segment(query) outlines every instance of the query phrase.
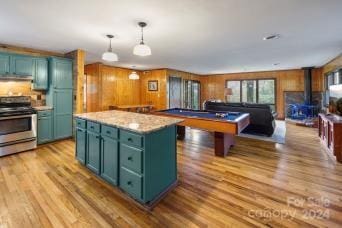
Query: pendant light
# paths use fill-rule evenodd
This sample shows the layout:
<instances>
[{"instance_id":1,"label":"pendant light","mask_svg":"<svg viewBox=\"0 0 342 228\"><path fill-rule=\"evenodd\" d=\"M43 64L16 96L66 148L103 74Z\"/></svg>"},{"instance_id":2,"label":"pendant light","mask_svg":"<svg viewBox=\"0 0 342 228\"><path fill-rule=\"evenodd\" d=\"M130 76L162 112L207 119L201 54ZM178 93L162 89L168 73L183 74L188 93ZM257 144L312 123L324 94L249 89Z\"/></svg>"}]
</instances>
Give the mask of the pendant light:
<instances>
[{"instance_id":1,"label":"pendant light","mask_svg":"<svg viewBox=\"0 0 342 228\"><path fill-rule=\"evenodd\" d=\"M107 52L103 53L102 58L102 59L106 61L113 62L118 61L118 57L117 54L116 54L112 51L111 42L112 38L114 38L114 36L112 35L106 35L110 42L109 47Z\"/></svg>"},{"instance_id":2,"label":"pendant light","mask_svg":"<svg viewBox=\"0 0 342 228\"><path fill-rule=\"evenodd\" d=\"M139 80L140 77L139 76L136 71L133 70L129 75L129 79L132 80ZM135 68L135 66L132 66L132 68Z\"/></svg>"},{"instance_id":3,"label":"pendant light","mask_svg":"<svg viewBox=\"0 0 342 228\"><path fill-rule=\"evenodd\" d=\"M143 56L147 56L151 55L151 48L144 43L143 30L143 28L147 26L147 23L143 22L139 22L138 24L141 29L141 40L140 44L136 45L134 48L133 53L134 55Z\"/></svg>"}]
</instances>

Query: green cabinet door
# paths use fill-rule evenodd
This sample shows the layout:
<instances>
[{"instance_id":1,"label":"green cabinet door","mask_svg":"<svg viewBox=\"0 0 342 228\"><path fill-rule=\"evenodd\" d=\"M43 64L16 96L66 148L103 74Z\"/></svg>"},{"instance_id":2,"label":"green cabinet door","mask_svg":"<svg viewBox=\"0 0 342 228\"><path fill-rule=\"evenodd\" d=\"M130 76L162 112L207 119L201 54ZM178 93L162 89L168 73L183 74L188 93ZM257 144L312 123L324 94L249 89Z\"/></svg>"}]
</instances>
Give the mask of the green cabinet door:
<instances>
[{"instance_id":1,"label":"green cabinet door","mask_svg":"<svg viewBox=\"0 0 342 228\"><path fill-rule=\"evenodd\" d=\"M115 185L117 185L118 175L118 141L110 138L108 137L103 137L102 139L101 154L101 171L100 175L106 180L111 183Z\"/></svg>"},{"instance_id":2,"label":"green cabinet door","mask_svg":"<svg viewBox=\"0 0 342 228\"><path fill-rule=\"evenodd\" d=\"M85 164L86 162L86 138L87 134L85 129L77 128L76 129L76 157L81 163Z\"/></svg>"},{"instance_id":3,"label":"green cabinet door","mask_svg":"<svg viewBox=\"0 0 342 228\"><path fill-rule=\"evenodd\" d=\"M72 89L73 85L72 84L72 75L73 71L72 66L72 61L68 59L66 59L52 58L51 63L51 70L53 87L56 89Z\"/></svg>"},{"instance_id":4,"label":"green cabinet door","mask_svg":"<svg viewBox=\"0 0 342 228\"><path fill-rule=\"evenodd\" d=\"M34 58L26 56L13 55L12 57L11 55L11 60L10 69L12 74L18 75L29 76L33 76L34 74L34 62L35 64Z\"/></svg>"},{"instance_id":5,"label":"green cabinet door","mask_svg":"<svg viewBox=\"0 0 342 228\"><path fill-rule=\"evenodd\" d=\"M94 172L98 174L99 174L100 168L100 145L101 139L99 134L91 132L92 131L87 131L87 141L86 160L86 166Z\"/></svg>"},{"instance_id":6,"label":"green cabinet door","mask_svg":"<svg viewBox=\"0 0 342 228\"><path fill-rule=\"evenodd\" d=\"M33 82L33 89L38 90L47 90L48 88L48 63L47 59L43 59L36 59L35 62L35 66Z\"/></svg>"},{"instance_id":7,"label":"green cabinet door","mask_svg":"<svg viewBox=\"0 0 342 228\"><path fill-rule=\"evenodd\" d=\"M70 137L72 136L72 90L70 89L65 89L61 90L54 90L54 104L53 102L54 110L54 138L56 139L60 139Z\"/></svg>"},{"instance_id":8,"label":"green cabinet door","mask_svg":"<svg viewBox=\"0 0 342 228\"><path fill-rule=\"evenodd\" d=\"M52 140L53 138L53 128L52 130L53 125L52 120L52 116L39 116L39 112L38 115L38 127L37 132L38 144L40 144L48 142Z\"/></svg>"},{"instance_id":9,"label":"green cabinet door","mask_svg":"<svg viewBox=\"0 0 342 228\"><path fill-rule=\"evenodd\" d=\"M10 71L10 57L9 55L4 53L5 54L0 53L0 75L5 75L9 73Z\"/></svg>"}]
</instances>

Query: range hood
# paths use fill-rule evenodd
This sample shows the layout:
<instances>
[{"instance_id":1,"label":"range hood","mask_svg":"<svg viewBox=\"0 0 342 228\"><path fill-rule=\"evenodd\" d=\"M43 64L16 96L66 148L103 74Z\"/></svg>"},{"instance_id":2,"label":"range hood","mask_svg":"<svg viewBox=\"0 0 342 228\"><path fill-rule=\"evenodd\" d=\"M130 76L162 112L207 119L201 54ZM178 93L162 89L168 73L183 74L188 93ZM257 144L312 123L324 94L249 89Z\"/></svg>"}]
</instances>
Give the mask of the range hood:
<instances>
[{"instance_id":1,"label":"range hood","mask_svg":"<svg viewBox=\"0 0 342 228\"><path fill-rule=\"evenodd\" d=\"M11 74L8 74L4 75L0 75L0 80L5 81L31 81L33 80L33 76L29 75L21 75Z\"/></svg>"}]
</instances>

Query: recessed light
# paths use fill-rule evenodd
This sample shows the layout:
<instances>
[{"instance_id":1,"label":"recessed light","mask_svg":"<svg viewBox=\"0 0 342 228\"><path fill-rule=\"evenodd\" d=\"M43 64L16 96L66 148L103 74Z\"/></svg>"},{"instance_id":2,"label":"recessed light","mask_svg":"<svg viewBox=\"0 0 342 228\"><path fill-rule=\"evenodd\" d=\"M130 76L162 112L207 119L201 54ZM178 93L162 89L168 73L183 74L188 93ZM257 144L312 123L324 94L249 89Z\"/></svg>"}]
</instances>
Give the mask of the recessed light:
<instances>
[{"instance_id":1,"label":"recessed light","mask_svg":"<svg viewBox=\"0 0 342 228\"><path fill-rule=\"evenodd\" d=\"M263 40L267 40L278 39L280 38L280 35L278 34L272 34L274 35L270 35L263 38Z\"/></svg>"}]
</instances>

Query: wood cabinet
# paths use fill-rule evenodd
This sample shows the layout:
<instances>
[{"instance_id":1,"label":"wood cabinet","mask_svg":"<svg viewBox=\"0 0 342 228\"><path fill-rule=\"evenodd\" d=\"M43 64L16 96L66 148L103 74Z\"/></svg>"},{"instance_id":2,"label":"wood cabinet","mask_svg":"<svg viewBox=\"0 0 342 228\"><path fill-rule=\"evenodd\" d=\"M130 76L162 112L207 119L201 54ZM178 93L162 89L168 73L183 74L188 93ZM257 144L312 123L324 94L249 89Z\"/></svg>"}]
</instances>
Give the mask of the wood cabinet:
<instances>
[{"instance_id":1,"label":"wood cabinet","mask_svg":"<svg viewBox=\"0 0 342 228\"><path fill-rule=\"evenodd\" d=\"M342 162L342 120L340 120L336 117L333 115L329 115L319 114L319 136L324 146L335 156L337 161Z\"/></svg>"},{"instance_id":2,"label":"wood cabinet","mask_svg":"<svg viewBox=\"0 0 342 228\"><path fill-rule=\"evenodd\" d=\"M52 110L47 110L45 111L38 111L38 121L37 125L38 127L37 134L37 138L38 144L41 144L52 141L53 137L53 131Z\"/></svg>"},{"instance_id":3,"label":"wood cabinet","mask_svg":"<svg viewBox=\"0 0 342 228\"><path fill-rule=\"evenodd\" d=\"M144 205L151 205L155 202L172 186L176 183L177 179L176 156L176 126L170 126L151 133L141 134L110 126L93 121L76 118L76 158L83 164L85 163L88 168L100 177L114 186L118 186L126 193L140 203Z\"/></svg>"}]
</instances>

